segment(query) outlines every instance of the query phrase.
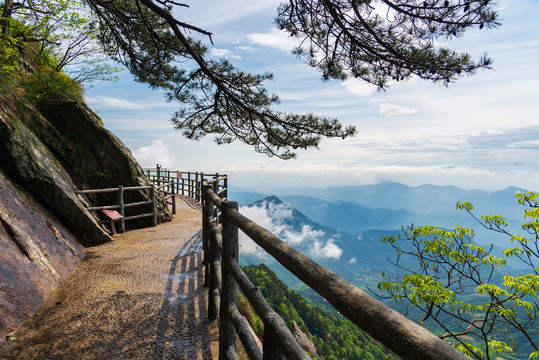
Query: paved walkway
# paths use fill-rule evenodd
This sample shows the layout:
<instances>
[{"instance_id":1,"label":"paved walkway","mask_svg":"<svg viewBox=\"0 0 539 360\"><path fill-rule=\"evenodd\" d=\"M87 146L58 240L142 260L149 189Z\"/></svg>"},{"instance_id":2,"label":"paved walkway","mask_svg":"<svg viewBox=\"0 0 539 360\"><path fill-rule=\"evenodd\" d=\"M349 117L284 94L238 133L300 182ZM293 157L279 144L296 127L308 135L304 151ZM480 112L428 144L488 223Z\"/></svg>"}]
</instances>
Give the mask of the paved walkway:
<instances>
[{"instance_id":1,"label":"paved walkway","mask_svg":"<svg viewBox=\"0 0 539 360\"><path fill-rule=\"evenodd\" d=\"M26 322L15 335L17 341L9 342L9 349L0 350L0 358L35 359L212 359L211 347L215 348L216 326L207 319L207 292L203 285L203 276L200 205L185 197L178 197L177 212L172 222L153 227L116 235L113 243L87 249L87 256L72 273L49 298L35 315Z\"/></svg>"}]
</instances>

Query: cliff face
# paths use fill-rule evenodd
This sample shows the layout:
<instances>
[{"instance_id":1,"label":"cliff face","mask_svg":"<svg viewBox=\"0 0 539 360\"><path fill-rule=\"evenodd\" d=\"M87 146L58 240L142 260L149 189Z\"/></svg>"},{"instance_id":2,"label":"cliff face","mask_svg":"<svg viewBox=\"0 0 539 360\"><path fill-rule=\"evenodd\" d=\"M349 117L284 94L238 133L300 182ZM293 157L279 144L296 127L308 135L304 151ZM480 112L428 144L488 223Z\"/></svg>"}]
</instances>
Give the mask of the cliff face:
<instances>
[{"instance_id":1,"label":"cliff face","mask_svg":"<svg viewBox=\"0 0 539 360\"><path fill-rule=\"evenodd\" d=\"M112 240L106 229L98 223L98 218L85 209L89 205L108 205L117 203L117 193L83 198L74 191L78 189L149 185L141 168L121 141L103 126L101 120L82 103L73 101L43 104L37 109L22 99L8 103L0 98L0 315L0 340L15 329L34 312L59 283L76 265L84 256L84 246L101 244ZM126 192L126 202L147 200L148 191ZM159 204L159 221L168 221L172 216L161 198ZM148 225L150 220L142 219L149 222L127 223L128 229ZM150 209L132 208L132 212L147 213Z\"/></svg>"},{"instance_id":2,"label":"cliff face","mask_svg":"<svg viewBox=\"0 0 539 360\"><path fill-rule=\"evenodd\" d=\"M25 192L0 173L0 314L0 338L4 338L8 334L18 328L24 320L33 314L47 297L70 272L85 255L84 248L79 244L75 235L55 216Z\"/></svg>"}]
</instances>

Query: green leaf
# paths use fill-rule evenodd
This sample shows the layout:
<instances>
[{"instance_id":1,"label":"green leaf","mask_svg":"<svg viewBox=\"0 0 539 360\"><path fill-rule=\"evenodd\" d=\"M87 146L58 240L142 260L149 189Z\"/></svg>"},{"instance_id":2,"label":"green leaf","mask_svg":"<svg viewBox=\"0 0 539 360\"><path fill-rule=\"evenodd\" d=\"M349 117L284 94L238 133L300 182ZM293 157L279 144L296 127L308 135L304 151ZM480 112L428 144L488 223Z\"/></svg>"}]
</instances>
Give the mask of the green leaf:
<instances>
[{"instance_id":1,"label":"green leaf","mask_svg":"<svg viewBox=\"0 0 539 360\"><path fill-rule=\"evenodd\" d=\"M463 210L470 211L474 210L474 208L471 203L468 202L464 202L462 204L459 200L456 204L456 208L460 210Z\"/></svg>"}]
</instances>

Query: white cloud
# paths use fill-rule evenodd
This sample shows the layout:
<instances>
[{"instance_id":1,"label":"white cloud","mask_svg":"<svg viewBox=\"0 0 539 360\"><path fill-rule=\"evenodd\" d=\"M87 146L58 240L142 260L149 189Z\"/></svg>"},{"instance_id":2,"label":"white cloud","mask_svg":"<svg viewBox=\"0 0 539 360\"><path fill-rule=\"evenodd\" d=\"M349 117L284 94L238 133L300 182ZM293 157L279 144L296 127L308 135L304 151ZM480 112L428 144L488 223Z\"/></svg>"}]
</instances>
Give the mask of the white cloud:
<instances>
[{"instance_id":1,"label":"white cloud","mask_svg":"<svg viewBox=\"0 0 539 360\"><path fill-rule=\"evenodd\" d=\"M335 244L333 239L329 239L323 247L322 245L323 243L319 241L314 241L314 246L311 252L315 257L328 258L339 259L342 254L342 249Z\"/></svg>"},{"instance_id":2,"label":"white cloud","mask_svg":"<svg viewBox=\"0 0 539 360\"><path fill-rule=\"evenodd\" d=\"M271 259L271 256L246 235L241 231L240 230L239 234L240 257L243 255L251 255L261 260L267 259Z\"/></svg>"},{"instance_id":3,"label":"white cloud","mask_svg":"<svg viewBox=\"0 0 539 360\"><path fill-rule=\"evenodd\" d=\"M292 216L292 211L288 206L278 205L270 203L267 210L265 205L248 207L246 205L239 210L245 216L277 236L286 228L283 221ZM240 231L239 236L240 252L243 254L252 255L262 259L264 259L268 257L267 253L250 239L247 235Z\"/></svg>"},{"instance_id":4,"label":"white cloud","mask_svg":"<svg viewBox=\"0 0 539 360\"><path fill-rule=\"evenodd\" d=\"M379 104L379 115L386 116L393 116L408 115L413 114L417 112L417 110L408 107L392 104Z\"/></svg>"},{"instance_id":5,"label":"white cloud","mask_svg":"<svg viewBox=\"0 0 539 360\"><path fill-rule=\"evenodd\" d=\"M162 140L157 140L152 142L150 146L141 147L132 152L137 161L144 167L153 167L158 164L165 168L169 168L173 165L174 161L174 157L171 152L167 144Z\"/></svg>"},{"instance_id":6,"label":"white cloud","mask_svg":"<svg viewBox=\"0 0 539 360\"><path fill-rule=\"evenodd\" d=\"M357 257L354 257L350 259L349 262L351 264L356 264L357 262Z\"/></svg>"},{"instance_id":7,"label":"white cloud","mask_svg":"<svg viewBox=\"0 0 539 360\"><path fill-rule=\"evenodd\" d=\"M361 97L365 97L371 95L376 92L377 87L362 80L353 78L355 79L349 79L341 83L349 93Z\"/></svg>"},{"instance_id":8,"label":"white cloud","mask_svg":"<svg viewBox=\"0 0 539 360\"><path fill-rule=\"evenodd\" d=\"M292 49L299 45L298 39L290 37L284 31L280 31L276 29L272 29L268 32L264 33L253 33L246 36L250 43L264 46L274 48L287 53L290 53Z\"/></svg>"},{"instance_id":9,"label":"white cloud","mask_svg":"<svg viewBox=\"0 0 539 360\"><path fill-rule=\"evenodd\" d=\"M292 245L300 244L308 240L317 239L325 235L324 231L318 230L313 230L309 225L303 225L301 233L295 232L288 229L284 229L283 236L286 242Z\"/></svg>"},{"instance_id":10,"label":"white cloud","mask_svg":"<svg viewBox=\"0 0 539 360\"><path fill-rule=\"evenodd\" d=\"M109 108L113 108L131 110L142 110L147 108L146 106L139 104L134 103L127 100L109 97L103 96L98 96L94 97L90 97L86 99L88 104L107 107Z\"/></svg>"},{"instance_id":11,"label":"white cloud","mask_svg":"<svg viewBox=\"0 0 539 360\"><path fill-rule=\"evenodd\" d=\"M303 225L300 232L295 231L291 226L287 225L285 221L292 219L293 216L291 207L287 204L264 203L260 206L243 207L239 210L243 215L252 220L289 244L295 246L301 245L309 249L307 252L312 256L322 258L331 258L338 259L342 254L342 250L335 244L333 239L328 240L324 245L322 238L325 234L322 230L314 230L310 225ZM269 256L245 234L241 232L239 237L240 247L240 253L253 255L261 259L267 258Z\"/></svg>"},{"instance_id":12,"label":"white cloud","mask_svg":"<svg viewBox=\"0 0 539 360\"><path fill-rule=\"evenodd\" d=\"M214 28L221 25L224 26L236 23L242 19L248 19L258 14L274 13L280 2L279 0L262 0L245 2L245 0L230 0L225 2L209 0L189 1L189 10L182 7L175 7L175 14L184 21L203 28L208 28L208 30L215 30Z\"/></svg>"},{"instance_id":13,"label":"white cloud","mask_svg":"<svg viewBox=\"0 0 539 360\"><path fill-rule=\"evenodd\" d=\"M227 49L212 48L210 51L210 54L217 57L233 58L239 60L243 59L241 57L241 56L234 54L229 50Z\"/></svg>"}]
</instances>

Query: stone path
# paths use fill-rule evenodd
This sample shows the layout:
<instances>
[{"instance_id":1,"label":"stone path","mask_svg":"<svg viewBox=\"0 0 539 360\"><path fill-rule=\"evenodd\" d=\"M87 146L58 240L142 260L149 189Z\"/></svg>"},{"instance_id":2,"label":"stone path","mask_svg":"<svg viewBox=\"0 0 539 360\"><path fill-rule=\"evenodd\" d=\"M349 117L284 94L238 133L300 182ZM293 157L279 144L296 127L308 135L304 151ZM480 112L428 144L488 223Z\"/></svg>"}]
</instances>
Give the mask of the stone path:
<instances>
[{"instance_id":1,"label":"stone path","mask_svg":"<svg viewBox=\"0 0 539 360\"><path fill-rule=\"evenodd\" d=\"M0 351L0 359L212 359L212 347L215 359L217 331L215 321L211 322L207 319L207 292L203 285L203 276L200 205L185 197L178 197L177 212L172 222L153 227L116 235L113 243L87 249L87 256L42 306L39 311L20 328L15 335L16 341L3 342Z\"/></svg>"}]
</instances>

